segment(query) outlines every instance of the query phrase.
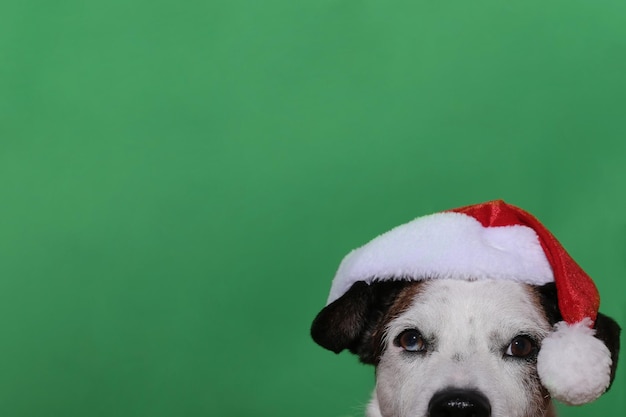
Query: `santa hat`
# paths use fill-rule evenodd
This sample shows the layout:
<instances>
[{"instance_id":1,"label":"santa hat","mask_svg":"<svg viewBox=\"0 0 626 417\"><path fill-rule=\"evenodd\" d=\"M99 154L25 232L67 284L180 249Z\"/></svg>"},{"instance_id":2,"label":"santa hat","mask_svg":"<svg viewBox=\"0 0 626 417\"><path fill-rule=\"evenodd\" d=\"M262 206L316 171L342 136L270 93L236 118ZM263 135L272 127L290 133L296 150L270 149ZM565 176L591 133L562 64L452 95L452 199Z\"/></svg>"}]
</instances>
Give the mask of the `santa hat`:
<instances>
[{"instance_id":1,"label":"santa hat","mask_svg":"<svg viewBox=\"0 0 626 417\"><path fill-rule=\"evenodd\" d=\"M579 405L593 401L606 391L610 383L611 354L603 342L594 337L595 332L593 328L599 305L599 294L592 280L569 255L553 235L531 214L500 199L421 217L381 235L347 255L341 263L332 284L328 304L341 297L356 281L414 280L443 278L473 280L480 278L513 281L537 285L555 282L559 310L563 319L543 341L537 360L537 367L540 379L553 397L567 404Z\"/></svg>"}]
</instances>

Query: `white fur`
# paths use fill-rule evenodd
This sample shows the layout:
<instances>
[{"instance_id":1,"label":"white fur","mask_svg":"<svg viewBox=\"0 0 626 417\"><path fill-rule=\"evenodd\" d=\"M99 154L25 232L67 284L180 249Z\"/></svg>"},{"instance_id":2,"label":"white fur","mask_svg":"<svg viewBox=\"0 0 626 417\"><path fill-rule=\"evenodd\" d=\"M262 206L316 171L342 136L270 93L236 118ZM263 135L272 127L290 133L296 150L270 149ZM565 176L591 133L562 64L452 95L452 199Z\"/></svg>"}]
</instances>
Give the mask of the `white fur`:
<instances>
[{"instance_id":1,"label":"white fur","mask_svg":"<svg viewBox=\"0 0 626 417\"><path fill-rule=\"evenodd\" d=\"M571 326L564 322L557 323L555 331L544 340L538 358L538 372L544 385L550 392L552 396L562 402L572 405L580 405L593 401L605 392L610 383L611 365L612 365L611 354L606 345L600 340L594 337L595 331L591 328L592 322L588 318Z\"/></svg>"},{"instance_id":2,"label":"white fur","mask_svg":"<svg viewBox=\"0 0 626 417\"><path fill-rule=\"evenodd\" d=\"M523 417L552 416L553 408L543 394L534 363L505 356L504 352L514 337L522 334L531 335L541 340L550 332L551 327L530 293L528 286L517 282L491 280L467 281L439 279L425 282L409 308L388 324L384 350L377 368L376 390L367 412L367 417L426 417L429 401L435 393L450 387L479 390L491 403L492 417ZM392 343L402 331L410 328L418 329L427 341L427 353L409 353Z\"/></svg>"},{"instance_id":3,"label":"white fur","mask_svg":"<svg viewBox=\"0 0 626 417\"><path fill-rule=\"evenodd\" d=\"M533 229L522 225L495 227L485 227L473 217L461 213L445 212L421 217L381 235L361 247L350 252L343 260L334 278L327 304L339 298L357 281L385 280L394 277L399 279L448 278L470 280L476 277L507 280L542 285L554 280L552 270Z\"/></svg>"}]
</instances>

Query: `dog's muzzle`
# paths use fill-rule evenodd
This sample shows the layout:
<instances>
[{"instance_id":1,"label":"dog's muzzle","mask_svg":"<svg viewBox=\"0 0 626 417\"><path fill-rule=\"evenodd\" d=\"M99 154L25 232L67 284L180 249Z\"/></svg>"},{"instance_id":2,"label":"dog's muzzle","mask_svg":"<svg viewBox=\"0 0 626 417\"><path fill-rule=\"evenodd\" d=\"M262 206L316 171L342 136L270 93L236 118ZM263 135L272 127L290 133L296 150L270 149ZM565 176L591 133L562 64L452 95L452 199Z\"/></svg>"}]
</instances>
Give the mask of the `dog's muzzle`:
<instances>
[{"instance_id":1,"label":"dog's muzzle","mask_svg":"<svg viewBox=\"0 0 626 417\"><path fill-rule=\"evenodd\" d=\"M428 409L428 417L491 417L491 407L487 398L480 392L473 390L450 388L438 392L431 398Z\"/></svg>"}]
</instances>

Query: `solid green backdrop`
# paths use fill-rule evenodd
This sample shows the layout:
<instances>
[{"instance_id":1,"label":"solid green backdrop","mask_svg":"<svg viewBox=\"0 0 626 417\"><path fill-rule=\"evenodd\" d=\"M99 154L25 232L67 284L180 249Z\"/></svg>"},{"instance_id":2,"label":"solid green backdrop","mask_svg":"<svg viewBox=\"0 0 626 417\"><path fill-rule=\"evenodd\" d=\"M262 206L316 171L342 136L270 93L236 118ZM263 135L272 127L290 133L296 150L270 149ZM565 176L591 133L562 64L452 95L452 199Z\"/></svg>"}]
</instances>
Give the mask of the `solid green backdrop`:
<instances>
[{"instance_id":1,"label":"solid green backdrop","mask_svg":"<svg viewBox=\"0 0 626 417\"><path fill-rule=\"evenodd\" d=\"M603 297L601 310L625 325L626 173L626 3L621 0L430 1L400 0L59 1L3 0L0 9L0 415L10 417L189 416L360 417L374 383L373 370L346 353L336 356L315 345L309 338L310 321L324 304L335 268L348 251L392 227L423 214L497 198L519 205L538 216L596 281ZM581 408L560 407L562 416L624 416L625 366L620 367L612 390L595 403Z\"/></svg>"}]
</instances>

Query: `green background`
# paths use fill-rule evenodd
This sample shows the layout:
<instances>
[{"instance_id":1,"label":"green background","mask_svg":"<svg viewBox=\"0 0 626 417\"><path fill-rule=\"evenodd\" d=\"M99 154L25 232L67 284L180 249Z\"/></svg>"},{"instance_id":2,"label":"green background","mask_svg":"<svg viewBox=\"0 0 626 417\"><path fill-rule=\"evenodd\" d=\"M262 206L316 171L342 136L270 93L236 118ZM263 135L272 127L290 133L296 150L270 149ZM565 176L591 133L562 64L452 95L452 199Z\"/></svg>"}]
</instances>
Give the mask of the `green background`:
<instances>
[{"instance_id":1,"label":"green background","mask_svg":"<svg viewBox=\"0 0 626 417\"><path fill-rule=\"evenodd\" d=\"M324 304L334 271L344 254L374 236L419 215L501 197L538 215L597 282L603 297L602 311L625 324L626 176L626 1L581 1L251 0L247 1L49 0L4 0L0 2L0 416L229 416L361 416L373 385L373 370L346 353L337 356L315 345L309 338L309 323ZM624 416L625 366L620 367L613 389L594 404L579 408L561 407L562 416Z\"/></svg>"}]
</instances>

